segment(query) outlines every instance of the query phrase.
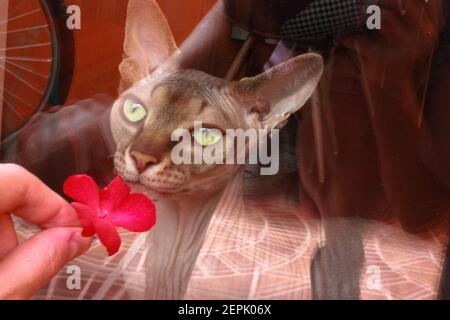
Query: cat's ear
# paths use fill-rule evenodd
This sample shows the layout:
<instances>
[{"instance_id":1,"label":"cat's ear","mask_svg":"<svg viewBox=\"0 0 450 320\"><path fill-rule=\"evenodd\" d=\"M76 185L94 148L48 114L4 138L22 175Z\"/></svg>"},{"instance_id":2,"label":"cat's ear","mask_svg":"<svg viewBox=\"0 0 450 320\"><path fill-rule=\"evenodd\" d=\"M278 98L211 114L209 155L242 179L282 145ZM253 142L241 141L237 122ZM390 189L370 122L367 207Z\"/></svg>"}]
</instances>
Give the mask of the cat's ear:
<instances>
[{"instance_id":1,"label":"cat's ear","mask_svg":"<svg viewBox=\"0 0 450 320\"><path fill-rule=\"evenodd\" d=\"M240 96L248 97L252 101L251 110L252 113L257 112L261 113L263 127L270 129L276 128L285 122L289 116L300 109L308 100L316 89L323 72L323 60L320 55L312 53L308 53L293 58L286 62L276 66L257 76L252 78L245 78L236 83L236 87Z\"/></svg>"},{"instance_id":2,"label":"cat's ear","mask_svg":"<svg viewBox=\"0 0 450 320\"><path fill-rule=\"evenodd\" d=\"M168 60L172 55L178 51L177 47L166 18L159 7L155 0L130 0L128 6L125 35L124 48L124 57L119 67L121 78L119 93L123 92L131 86L148 75L156 68Z\"/></svg>"}]
</instances>

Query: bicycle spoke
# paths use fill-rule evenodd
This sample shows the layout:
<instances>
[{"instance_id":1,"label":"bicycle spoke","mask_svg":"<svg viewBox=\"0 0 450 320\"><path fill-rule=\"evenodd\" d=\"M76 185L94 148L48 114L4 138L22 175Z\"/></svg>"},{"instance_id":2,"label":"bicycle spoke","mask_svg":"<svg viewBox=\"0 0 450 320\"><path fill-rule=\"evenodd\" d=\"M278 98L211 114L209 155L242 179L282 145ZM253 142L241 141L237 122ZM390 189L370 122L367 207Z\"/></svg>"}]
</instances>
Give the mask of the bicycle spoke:
<instances>
[{"instance_id":1,"label":"bicycle spoke","mask_svg":"<svg viewBox=\"0 0 450 320\"><path fill-rule=\"evenodd\" d=\"M48 28L49 26L47 23L46 25L42 25L38 26L25 28L13 30L6 31L4 32L0 32L0 35L16 33L25 31L29 31L43 29Z\"/></svg>"},{"instance_id":2,"label":"bicycle spoke","mask_svg":"<svg viewBox=\"0 0 450 320\"><path fill-rule=\"evenodd\" d=\"M33 74L43 78L45 79L49 79L49 76L43 74L28 67L23 66L19 64L14 63L10 61L5 61L7 60L2 57L0 57L0 61L4 61L9 64L16 67L29 72Z\"/></svg>"},{"instance_id":3,"label":"bicycle spoke","mask_svg":"<svg viewBox=\"0 0 450 320\"><path fill-rule=\"evenodd\" d=\"M25 116L18 112L14 107L15 106L12 106L10 102L8 102L5 98L4 101L5 105L6 103L7 108L11 110L14 113L22 120L26 119L25 118Z\"/></svg>"},{"instance_id":4,"label":"bicycle spoke","mask_svg":"<svg viewBox=\"0 0 450 320\"><path fill-rule=\"evenodd\" d=\"M37 88L27 81L21 77L17 75L11 71L5 66L1 66L0 64L0 69L2 69L13 76L14 77L18 80L25 84L26 85L34 91L39 94L41 94L45 91Z\"/></svg>"},{"instance_id":5,"label":"bicycle spoke","mask_svg":"<svg viewBox=\"0 0 450 320\"><path fill-rule=\"evenodd\" d=\"M34 58L23 56L12 56L4 57L6 56L1 56L2 58L6 60L21 61L26 61L43 62L50 63L55 59L51 58L47 58L49 59L43 58Z\"/></svg>"},{"instance_id":6,"label":"bicycle spoke","mask_svg":"<svg viewBox=\"0 0 450 320\"><path fill-rule=\"evenodd\" d=\"M11 22L12 21L19 19L23 17L28 16L30 15L41 11L41 9L38 9L22 14L21 15L0 21L0 25Z\"/></svg>"},{"instance_id":7,"label":"bicycle spoke","mask_svg":"<svg viewBox=\"0 0 450 320\"><path fill-rule=\"evenodd\" d=\"M15 7L12 11L12 13L10 9L10 15L12 15L16 14L16 13L21 11L22 8L26 2L27 1L29 0L22 0L20 4Z\"/></svg>"},{"instance_id":8,"label":"bicycle spoke","mask_svg":"<svg viewBox=\"0 0 450 320\"><path fill-rule=\"evenodd\" d=\"M55 10L59 13L65 7L63 1L59 0L0 0L0 2L9 1L8 13L0 18L0 37L8 37L8 42L0 47L0 72L5 74L7 78L4 88L0 88L0 94L4 97L2 106L7 115L6 125L2 132L2 128L0 123L0 134L10 135L16 133L22 128L26 126L28 121L34 113L44 109L47 105L49 94L48 90L52 90L50 79L54 79L56 71L53 67L60 57L54 46L54 41L59 41L56 37L59 25L54 23L57 17L48 14ZM0 141L4 138L0 135Z\"/></svg>"},{"instance_id":9,"label":"bicycle spoke","mask_svg":"<svg viewBox=\"0 0 450 320\"><path fill-rule=\"evenodd\" d=\"M5 88L3 88L3 92L7 94L12 97L18 101L23 103L26 106L31 109L33 109L33 106L23 99L19 97L10 91Z\"/></svg>"},{"instance_id":10,"label":"bicycle spoke","mask_svg":"<svg viewBox=\"0 0 450 320\"><path fill-rule=\"evenodd\" d=\"M8 51L13 50L21 49L32 48L41 47L50 46L51 44L51 42L46 42L44 43L34 44L32 45L20 46L4 48L0 48L0 52Z\"/></svg>"}]
</instances>

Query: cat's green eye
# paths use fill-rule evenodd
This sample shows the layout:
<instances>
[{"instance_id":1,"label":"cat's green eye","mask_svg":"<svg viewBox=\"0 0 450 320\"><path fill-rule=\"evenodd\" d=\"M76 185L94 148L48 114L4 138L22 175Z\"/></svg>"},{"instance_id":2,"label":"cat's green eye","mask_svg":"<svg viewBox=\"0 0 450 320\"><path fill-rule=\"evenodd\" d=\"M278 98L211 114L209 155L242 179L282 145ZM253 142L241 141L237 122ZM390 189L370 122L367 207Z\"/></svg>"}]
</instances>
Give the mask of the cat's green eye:
<instances>
[{"instance_id":1,"label":"cat's green eye","mask_svg":"<svg viewBox=\"0 0 450 320\"><path fill-rule=\"evenodd\" d=\"M194 131L193 136L196 142L203 146L210 146L215 144L223 138L221 130L205 128L201 128L200 130Z\"/></svg>"},{"instance_id":2,"label":"cat's green eye","mask_svg":"<svg viewBox=\"0 0 450 320\"><path fill-rule=\"evenodd\" d=\"M126 100L123 107L124 114L127 119L133 123L138 122L144 119L145 118L147 114L147 110L142 105L131 100Z\"/></svg>"}]
</instances>

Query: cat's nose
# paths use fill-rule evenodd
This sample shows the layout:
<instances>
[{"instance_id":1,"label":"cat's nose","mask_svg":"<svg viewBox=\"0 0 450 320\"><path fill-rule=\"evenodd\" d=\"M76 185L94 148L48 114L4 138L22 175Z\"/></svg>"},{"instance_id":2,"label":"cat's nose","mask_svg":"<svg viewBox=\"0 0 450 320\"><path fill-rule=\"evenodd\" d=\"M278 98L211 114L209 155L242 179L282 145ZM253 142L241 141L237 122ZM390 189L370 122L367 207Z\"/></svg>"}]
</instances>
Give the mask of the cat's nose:
<instances>
[{"instance_id":1,"label":"cat's nose","mask_svg":"<svg viewBox=\"0 0 450 320\"><path fill-rule=\"evenodd\" d=\"M138 151L131 151L130 154L134 161L137 169L140 174L147 170L150 166L157 163L158 162L156 158L152 156L142 153Z\"/></svg>"}]
</instances>

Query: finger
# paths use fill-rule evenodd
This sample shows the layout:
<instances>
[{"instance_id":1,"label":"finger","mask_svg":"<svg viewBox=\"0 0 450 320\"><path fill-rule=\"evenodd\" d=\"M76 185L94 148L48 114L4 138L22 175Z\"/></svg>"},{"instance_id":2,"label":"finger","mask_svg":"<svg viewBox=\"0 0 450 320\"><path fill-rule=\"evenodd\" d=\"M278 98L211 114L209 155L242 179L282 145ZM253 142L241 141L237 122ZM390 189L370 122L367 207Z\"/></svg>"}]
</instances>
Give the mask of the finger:
<instances>
[{"instance_id":1,"label":"finger","mask_svg":"<svg viewBox=\"0 0 450 320\"><path fill-rule=\"evenodd\" d=\"M16 247L18 243L16 233L14 229L14 225L12 220L9 215L4 214L0 216L0 260L2 258Z\"/></svg>"},{"instance_id":2,"label":"finger","mask_svg":"<svg viewBox=\"0 0 450 320\"><path fill-rule=\"evenodd\" d=\"M47 228L57 226L79 226L78 220L75 210L61 197L45 185L36 177L21 167L13 164L0 164L0 214L13 213L27 221L43 228Z\"/></svg>"},{"instance_id":3,"label":"finger","mask_svg":"<svg viewBox=\"0 0 450 320\"><path fill-rule=\"evenodd\" d=\"M81 230L77 228L53 228L41 232L20 245L0 261L0 299L27 299L31 297L42 287L46 285L67 263L85 252L90 246L91 238L83 238L81 235Z\"/></svg>"}]
</instances>

